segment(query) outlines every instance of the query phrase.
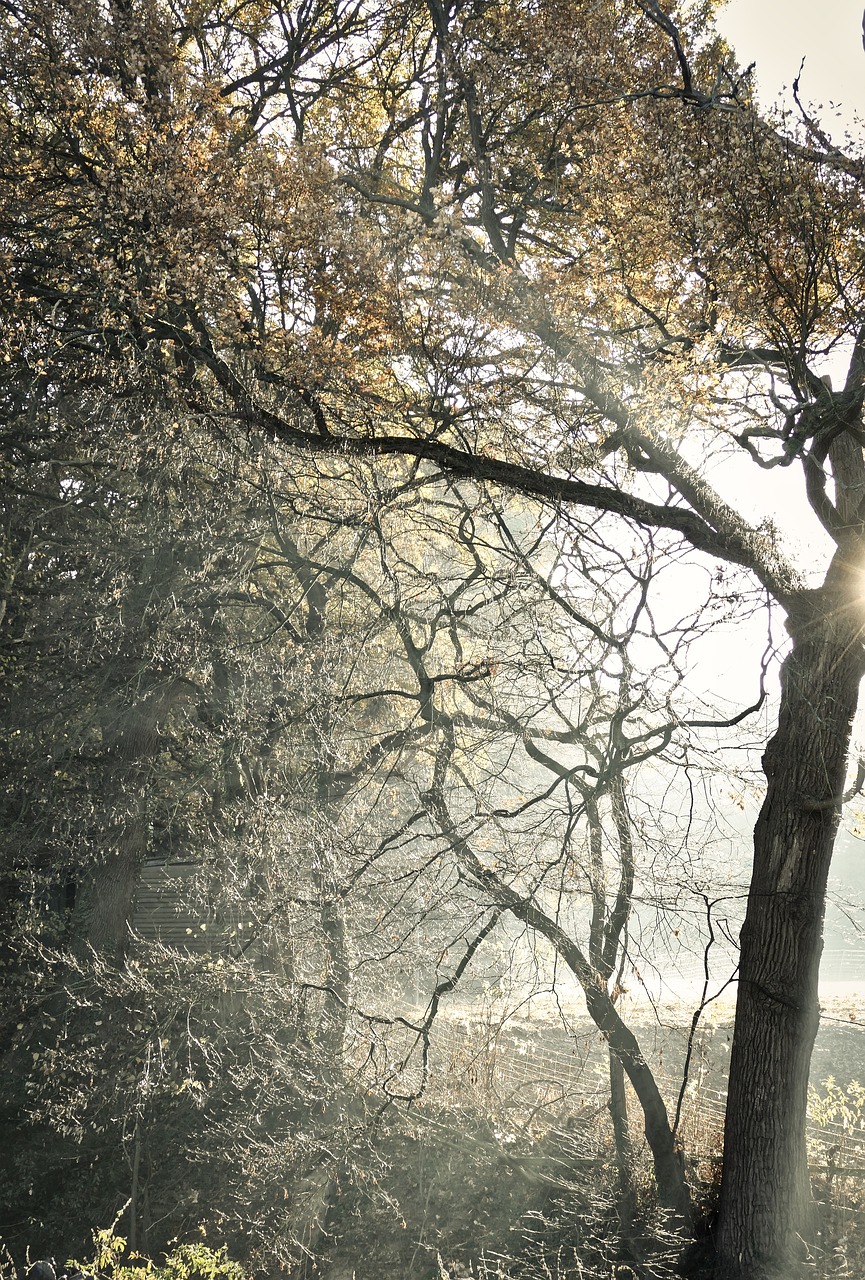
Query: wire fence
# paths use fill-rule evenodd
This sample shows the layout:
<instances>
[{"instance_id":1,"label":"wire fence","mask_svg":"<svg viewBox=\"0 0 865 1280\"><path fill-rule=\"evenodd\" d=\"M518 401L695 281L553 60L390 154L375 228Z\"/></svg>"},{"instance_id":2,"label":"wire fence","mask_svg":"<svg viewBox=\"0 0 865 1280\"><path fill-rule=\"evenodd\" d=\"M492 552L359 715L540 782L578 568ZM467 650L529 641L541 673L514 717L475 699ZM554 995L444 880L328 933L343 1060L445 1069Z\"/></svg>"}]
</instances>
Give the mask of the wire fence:
<instances>
[{"instance_id":1,"label":"wire fence","mask_svg":"<svg viewBox=\"0 0 865 1280\"><path fill-rule=\"evenodd\" d=\"M430 1039L426 1078L426 1095L445 1104L457 1106L471 1102L496 1117L500 1125L524 1129L537 1120L555 1123L606 1124L608 1119L609 1071L607 1048L593 1028L567 1034L549 1024L511 1026L480 1017L438 1018ZM656 1068L655 1075L672 1117L681 1095L679 1130L686 1150L700 1152L700 1158L720 1158L726 1103L726 1087L717 1081L718 1069L702 1052L696 1054L683 1091L681 1068L673 1069L677 1054L668 1052L669 1063ZM841 1113L810 1118L807 1133L812 1171L836 1176L865 1177L865 1099L848 1098L841 1092ZM417 1052L393 1057L391 1090L420 1088L424 1075ZM637 1102L632 1097L634 1133L640 1129Z\"/></svg>"}]
</instances>

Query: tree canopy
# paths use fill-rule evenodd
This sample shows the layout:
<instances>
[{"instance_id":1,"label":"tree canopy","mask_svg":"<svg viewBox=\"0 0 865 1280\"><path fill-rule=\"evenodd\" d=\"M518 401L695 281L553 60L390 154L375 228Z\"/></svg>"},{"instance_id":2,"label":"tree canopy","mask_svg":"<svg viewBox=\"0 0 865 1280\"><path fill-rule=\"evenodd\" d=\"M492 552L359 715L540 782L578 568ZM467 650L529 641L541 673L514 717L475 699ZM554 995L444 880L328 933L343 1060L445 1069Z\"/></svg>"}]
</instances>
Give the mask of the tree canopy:
<instances>
[{"instance_id":1,"label":"tree canopy","mask_svg":"<svg viewBox=\"0 0 865 1280\"><path fill-rule=\"evenodd\" d=\"M4 574L9 776L4 800L23 841L9 860L15 874L77 880L69 953L123 970L140 869L158 846L222 859L222 891L238 905L258 875L262 930L316 905L318 1047L338 1062L352 1004L345 890L373 866L435 898L402 837L421 830L455 896L467 956L504 911L539 930L576 973L642 1103L662 1199L684 1224L690 1216L674 1134L638 1047L619 1034L613 982L633 873L626 798L649 754L673 771L754 710L701 711L683 675L686 639L769 600L787 615L778 723L762 759L766 777L742 947L717 1248L719 1277L765 1280L792 1267L809 1219L804 1124L826 885L862 671L865 347L862 149L834 145L813 115L767 119L713 23L713 3L437 0L216 4L36 0L3 7L0 121ZM756 520L735 488L743 467L785 481L828 551L821 575L801 566L770 519ZM583 951L550 907L570 836L568 806L584 825L580 857L596 904ZM656 624L657 582L671 564L706 566L677 624ZM507 792L521 778L547 824L534 864L515 856L528 832ZM598 842L608 832L619 888L607 899ZM251 872L249 851L257 841L270 861ZM761 706L768 656L754 661ZM308 855L282 857L292 838Z\"/></svg>"}]
</instances>

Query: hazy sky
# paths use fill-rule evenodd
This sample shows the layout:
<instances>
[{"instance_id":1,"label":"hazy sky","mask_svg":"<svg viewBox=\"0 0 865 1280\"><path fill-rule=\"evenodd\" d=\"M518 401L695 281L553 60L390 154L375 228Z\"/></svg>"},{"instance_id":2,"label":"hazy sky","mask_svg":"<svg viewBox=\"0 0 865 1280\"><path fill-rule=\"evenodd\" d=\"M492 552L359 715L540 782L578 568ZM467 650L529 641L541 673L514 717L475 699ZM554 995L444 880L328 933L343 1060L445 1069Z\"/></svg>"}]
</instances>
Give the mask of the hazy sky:
<instances>
[{"instance_id":1,"label":"hazy sky","mask_svg":"<svg viewBox=\"0 0 865 1280\"><path fill-rule=\"evenodd\" d=\"M763 103L768 106L782 97L782 87L790 85L797 74L803 57L806 61L801 75L800 90L803 100L824 105L828 124L830 102L845 107L845 123L850 123L855 112L865 120L865 53L862 42L863 0L731 0L719 16L718 26L733 46L744 66L754 60Z\"/></svg>"}]
</instances>

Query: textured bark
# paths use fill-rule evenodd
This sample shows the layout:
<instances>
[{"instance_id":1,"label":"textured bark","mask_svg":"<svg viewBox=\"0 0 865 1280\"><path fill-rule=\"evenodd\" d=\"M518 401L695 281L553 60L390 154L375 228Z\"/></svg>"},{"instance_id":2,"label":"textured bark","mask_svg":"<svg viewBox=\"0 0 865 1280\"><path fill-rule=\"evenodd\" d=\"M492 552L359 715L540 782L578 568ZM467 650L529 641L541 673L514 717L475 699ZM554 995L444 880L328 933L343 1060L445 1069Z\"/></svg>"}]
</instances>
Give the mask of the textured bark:
<instances>
[{"instance_id":1,"label":"textured bark","mask_svg":"<svg viewBox=\"0 0 865 1280\"><path fill-rule=\"evenodd\" d=\"M809 1225L810 1203L805 1138L806 1105L810 1060L819 1020L818 981L826 885L844 789L851 729L863 666L857 603L846 574L831 572L823 589L805 594L789 620L794 646L783 667L779 724L763 758L768 790L755 828L753 872L741 942L739 990L731 1061L718 1244L719 1274L726 1280L772 1280L793 1275Z\"/></svg>"}]
</instances>

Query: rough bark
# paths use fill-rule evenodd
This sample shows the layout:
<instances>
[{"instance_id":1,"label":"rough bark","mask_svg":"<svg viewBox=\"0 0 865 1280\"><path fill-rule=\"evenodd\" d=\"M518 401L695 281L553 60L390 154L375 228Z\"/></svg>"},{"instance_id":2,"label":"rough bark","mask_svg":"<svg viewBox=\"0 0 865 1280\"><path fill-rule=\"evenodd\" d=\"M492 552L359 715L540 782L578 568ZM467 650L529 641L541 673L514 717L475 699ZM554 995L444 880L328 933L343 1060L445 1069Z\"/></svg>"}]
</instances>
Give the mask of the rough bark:
<instances>
[{"instance_id":1,"label":"rough bark","mask_svg":"<svg viewBox=\"0 0 865 1280\"><path fill-rule=\"evenodd\" d=\"M793 1274L808 1228L810 1205L805 1138L806 1105L810 1060L819 1021L818 982L826 885L843 795L851 730L863 668L859 604L848 572L836 564L821 590L804 594L789 620L794 645L783 666L779 725L762 759L768 788L755 829L753 872L742 935L739 988L731 1061L720 1216L718 1235L719 1275L725 1280L771 1280Z\"/></svg>"}]
</instances>

